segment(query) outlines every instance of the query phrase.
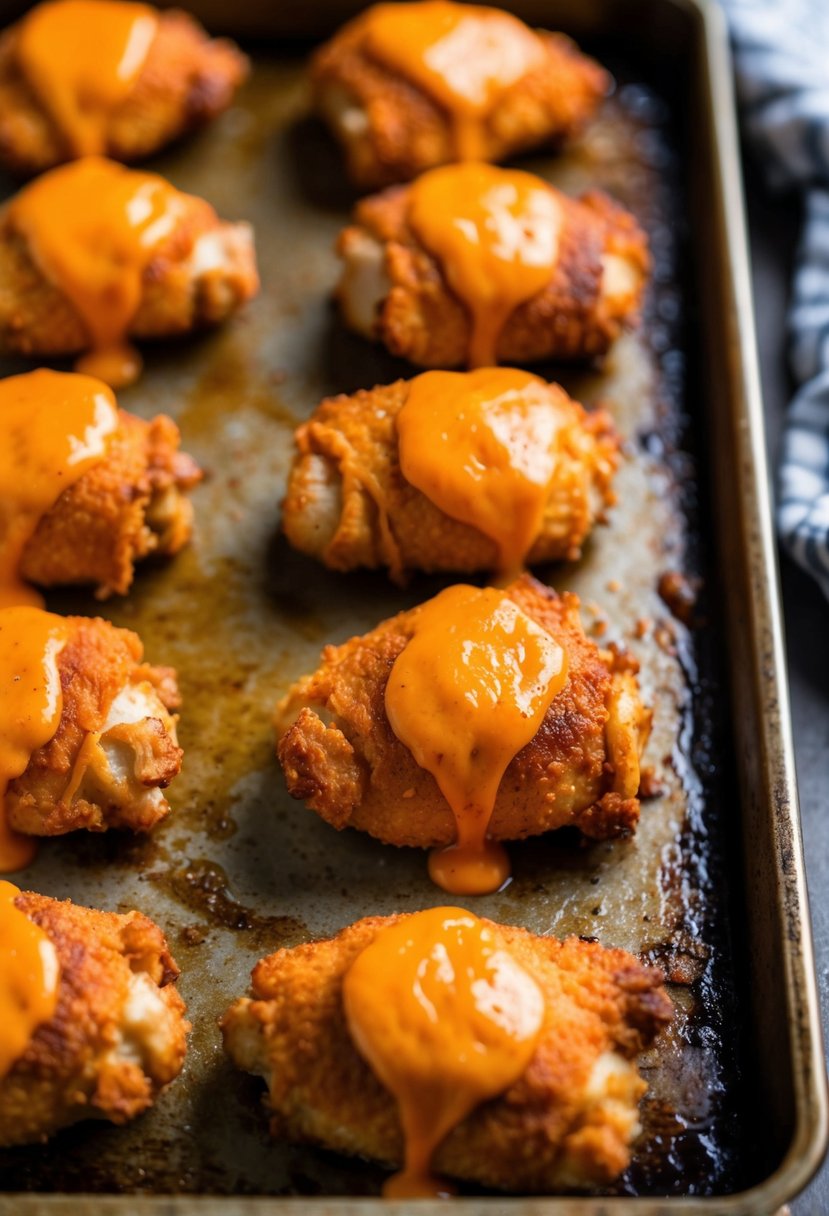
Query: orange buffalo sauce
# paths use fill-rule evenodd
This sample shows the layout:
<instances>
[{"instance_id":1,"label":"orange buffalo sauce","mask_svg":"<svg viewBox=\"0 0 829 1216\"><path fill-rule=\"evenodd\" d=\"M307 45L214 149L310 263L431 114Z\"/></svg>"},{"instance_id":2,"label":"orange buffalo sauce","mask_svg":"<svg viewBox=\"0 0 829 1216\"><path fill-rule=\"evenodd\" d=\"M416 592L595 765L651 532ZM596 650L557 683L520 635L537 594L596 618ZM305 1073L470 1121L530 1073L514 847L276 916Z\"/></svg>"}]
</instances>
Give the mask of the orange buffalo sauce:
<instances>
[{"instance_id":1,"label":"orange buffalo sauce","mask_svg":"<svg viewBox=\"0 0 829 1216\"><path fill-rule=\"evenodd\" d=\"M381 930L374 941L357 957L344 978L343 995L348 1028L359 1051L397 1102L405 1140L405 1168L387 1182L383 1193L391 1199L446 1195L449 1188L431 1173L432 1156L443 1140L476 1106L504 1091L524 1073L535 1051L544 1018L544 997L537 983L500 944L492 926L460 908L443 907L417 913Z\"/></svg>"},{"instance_id":2,"label":"orange buffalo sauce","mask_svg":"<svg viewBox=\"0 0 829 1216\"><path fill-rule=\"evenodd\" d=\"M451 518L475 527L497 545L499 570L503 572L521 567L541 528L548 490L556 465L556 437L564 420L545 383L531 374L504 368L488 368L466 373L431 371L412 379L406 400L397 417L400 467L405 478Z\"/></svg>"},{"instance_id":3,"label":"orange buffalo sauce","mask_svg":"<svg viewBox=\"0 0 829 1216\"><path fill-rule=\"evenodd\" d=\"M426 0L420 3L384 3L371 8L364 17L367 48L370 54L393 70L400 72L426 93L446 112L453 131L456 155L461 161L486 158L485 125L508 89L527 74L543 66L547 57L540 37L512 14L497 9L452 3L447 0Z\"/></svg>"},{"instance_id":4,"label":"orange buffalo sauce","mask_svg":"<svg viewBox=\"0 0 829 1216\"><path fill-rule=\"evenodd\" d=\"M105 455L107 444L119 425L116 401L107 385L86 376L41 370L0 380L0 518L0 608L10 604L43 604L40 596L22 581L19 572L23 553L44 514L53 506L62 492Z\"/></svg>"},{"instance_id":5,"label":"orange buffalo sauce","mask_svg":"<svg viewBox=\"0 0 829 1216\"><path fill-rule=\"evenodd\" d=\"M15 606L0 609L0 813L0 872L14 871L22 868L32 860L35 850L35 841L10 830L5 815L5 799L9 784L26 770L33 752L49 742L56 733L62 713L62 693L57 657L66 640L66 626L63 619L31 606Z\"/></svg>"},{"instance_id":6,"label":"orange buffalo sauce","mask_svg":"<svg viewBox=\"0 0 829 1216\"><path fill-rule=\"evenodd\" d=\"M116 388L132 383L140 372L140 358L125 338L142 299L142 276L157 247L171 233L183 211L183 196L160 176L129 170L103 158L89 157L48 172L20 192L10 203L9 218L27 240L33 257L43 273L73 304L88 330L91 353L77 361L78 369L100 377Z\"/></svg>"},{"instance_id":7,"label":"orange buffalo sauce","mask_svg":"<svg viewBox=\"0 0 829 1216\"><path fill-rule=\"evenodd\" d=\"M112 113L126 100L143 66L158 27L157 11L147 5L109 0L55 0L35 6L20 24L16 49L19 67L60 133L72 157L105 152L107 128Z\"/></svg>"},{"instance_id":8,"label":"orange buffalo sauce","mask_svg":"<svg viewBox=\"0 0 829 1216\"><path fill-rule=\"evenodd\" d=\"M22 1055L38 1026L52 1017L57 1006L59 971L55 949L47 934L14 905L20 889L6 881L0 881L0 1028L0 1080L4 1077L18 1058Z\"/></svg>"},{"instance_id":9,"label":"orange buffalo sauce","mask_svg":"<svg viewBox=\"0 0 829 1216\"><path fill-rule=\"evenodd\" d=\"M486 837L498 790L509 763L536 734L551 702L567 680L567 655L561 646L501 591L456 584L417 609L413 635L393 665L386 688L384 705L394 733L410 750L419 766L431 773L454 814L457 832L455 844L430 854L429 874L437 885L454 894L481 894L498 889L509 875L509 863L504 848Z\"/></svg>"},{"instance_id":10,"label":"orange buffalo sauce","mask_svg":"<svg viewBox=\"0 0 829 1216\"><path fill-rule=\"evenodd\" d=\"M558 259L561 207L556 195L544 182L528 173L475 163L442 167L423 174L410 188L409 223L424 246L439 262L449 287L468 310L472 327L467 361L472 368L495 364L500 333L514 310L549 284Z\"/></svg>"}]
</instances>

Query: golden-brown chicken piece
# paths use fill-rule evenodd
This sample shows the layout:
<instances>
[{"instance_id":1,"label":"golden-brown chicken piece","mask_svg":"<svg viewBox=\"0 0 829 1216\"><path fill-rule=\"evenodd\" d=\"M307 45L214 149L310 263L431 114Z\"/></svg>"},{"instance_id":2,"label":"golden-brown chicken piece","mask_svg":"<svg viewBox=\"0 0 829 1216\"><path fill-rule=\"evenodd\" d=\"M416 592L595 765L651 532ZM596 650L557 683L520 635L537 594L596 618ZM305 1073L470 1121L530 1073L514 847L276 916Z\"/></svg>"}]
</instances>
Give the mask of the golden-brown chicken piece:
<instances>
[{"instance_id":1,"label":"golden-brown chicken piece","mask_svg":"<svg viewBox=\"0 0 829 1216\"><path fill-rule=\"evenodd\" d=\"M542 1192L607 1185L626 1168L638 1129L638 1103L646 1088L634 1060L672 1015L659 970L645 967L626 952L571 938L564 941L534 935L521 929L484 922L540 987L545 1001L544 1020L536 1049L524 1074L500 1096L478 1107L445 1138L434 1163L439 1172L509 1191ZM221 1020L225 1048L239 1067L265 1078L272 1134L396 1165L402 1161L403 1139L396 1104L354 1045L343 1013L342 982L351 964L382 930L402 917L373 917L354 923L333 939L281 950L259 962L253 973L253 999L238 999Z\"/></svg>"},{"instance_id":2,"label":"golden-brown chicken piece","mask_svg":"<svg viewBox=\"0 0 829 1216\"><path fill-rule=\"evenodd\" d=\"M32 15L41 22L46 5L40 5L28 16L0 36L0 164L17 175L34 175L86 152L96 152L126 163L152 155L173 140L212 120L229 106L238 87L248 73L248 61L231 41L210 39L190 14L177 10L155 13L156 28L129 88L102 114L93 145L78 148L75 131L60 121L68 115L55 113L41 93L21 50L24 30ZM100 41L100 30L88 29L91 53L99 58L108 54ZM74 20L96 24L95 6L81 3ZM81 110L89 108L89 89L78 88ZM78 84L73 77L67 87Z\"/></svg>"},{"instance_id":3,"label":"golden-brown chicken piece","mask_svg":"<svg viewBox=\"0 0 829 1216\"><path fill-rule=\"evenodd\" d=\"M593 114L609 87L609 76L563 35L530 31L508 13L434 2L408 5L404 19L417 20L420 38L427 38L425 22L434 16L435 42L453 36L454 45L441 74L422 79L422 59L437 63L434 46L416 45L404 29L387 31L394 43L393 62L388 61L376 36L378 8L387 22L392 5L377 6L349 23L315 54L312 64L312 83L316 107L343 147L350 177L359 188L376 188L412 179L425 170L458 159L498 161L544 143L561 142L574 136ZM453 103L463 107L468 133L471 93L486 98L474 114L474 144L459 138ZM458 71L480 71L480 79L457 81ZM456 11L467 19L461 29L452 23ZM396 62L406 50L406 62Z\"/></svg>"},{"instance_id":4,"label":"golden-brown chicken piece","mask_svg":"<svg viewBox=\"0 0 829 1216\"><path fill-rule=\"evenodd\" d=\"M177 743L175 710L180 703L174 669L142 663L143 648L138 635L97 618L67 617L68 638L56 658L63 699L60 723L50 742L33 753L23 774L9 784L5 800L6 821L16 832L36 836L55 836L79 829L101 831L114 827L147 832L171 810L162 792L180 771L182 752Z\"/></svg>"},{"instance_id":5,"label":"golden-brown chicken piece","mask_svg":"<svg viewBox=\"0 0 829 1216\"><path fill-rule=\"evenodd\" d=\"M549 186L543 188L551 191L560 219L555 260L547 283L513 308L493 338L494 357L482 363L524 364L550 359L582 359L603 355L625 327L636 324L650 263L646 238L632 215L601 192L591 191L574 200ZM450 288L448 276L453 270L428 251L410 223L411 187L396 187L359 202L351 225L341 233L337 248L344 265L336 295L344 320L351 329L386 346L390 352L422 367L451 368L476 363L470 359L474 330L469 309Z\"/></svg>"},{"instance_id":6,"label":"golden-brown chicken piece","mask_svg":"<svg viewBox=\"0 0 829 1216\"><path fill-rule=\"evenodd\" d=\"M639 817L640 758L649 734L651 713L640 701L634 658L613 649L602 650L583 633L577 595L560 594L524 575L507 589L507 596L566 651L569 678L554 698L535 737L511 760L499 788L487 834L494 840L514 840L571 825L592 839L610 839L634 830ZM385 708L386 687L393 664L413 635L418 608L384 621L368 634L325 649L318 670L297 682L281 702L276 713L277 750L289 790L335 828L355 827L391 844L429 848L453 843L456 829L452 813L433 776L419 765L391 728Z\"/></svg>"},{"instance_id":7,"label":"golden-brown chicken piece","mask_svg":"<svg viewBox=\"0 0 829 1216\"><path fill-rule=\"evenodd\" d=\"M127 337L138 339L173 337L222 323L257 292L259 286L251 227L247 224L222 222L207 201L176 191L157 176L128 171L96 157L56 169L23 189L0 213L0 351L28 356L65 356L110 346ZM127 191L154 199L156 215L142 201L133 207ZM68 209L77 205L86 208L82 216Z\"/></svg>"},{"instance_id":8,"label":"golden-brown chicken piece","mask_svg":"<svg viewBox=\"0 0 829 1216\"><path fill-rule=\"evenodd\" d=\"M408 400L412 381L403 381L325 400L295 433L297 449L283 506L283 527L290 544L337 570L386 566L398 580L407 570L474 572L498 567L496 542L474 526L450 516L407 480L401 468L397 418ZM618 460L618 440L609 415L602 410L589 414L557 385L533 384L548 397L550 414L558 421L553 439L555 458L539 530L526 559L531 563L579 558L581 546L595 523L614 500L610 485Z\"/></svg>"},{"instance_id":9,"label":"golden-brown chicken piece","mask_svg":"<svg viewBox=\"0 0 829 1216\"><path fill-rule=\"evenodd\" d=\"M189 541L192 529L193 506L184 493L201 479L202 473L191 457L179 450L180 435L176 424L164 414L148 422L122 410L119 414L119 429L108 445L105 457L64 490L39 523L23 552L20 573L28 581L47 588L67 584L95 584L98 599L128 592L133 580L135 563L151 555L163 557L174 555Z\"/></svg>"},{"instance_id":10,"label":"golden-brown chicken piece","mask_svg":"<svg viewBox=\"0 0 829 1216\"><path fill-rule=\"evenodd\" d=\"M56 1011L51 1019L38 1027L24 1052L0 1081L0 1145L7 1146L43 1141L59 1129L86 1118L106 1119L121 1125L147 1109L182 1070L189 1026L184 1017L185 1005L173 984L179 973L160 928L138 911L120 915L85 908L25 891L17 896L14 905L45 932L60 973Z\"/></svg>"}]
</instances>

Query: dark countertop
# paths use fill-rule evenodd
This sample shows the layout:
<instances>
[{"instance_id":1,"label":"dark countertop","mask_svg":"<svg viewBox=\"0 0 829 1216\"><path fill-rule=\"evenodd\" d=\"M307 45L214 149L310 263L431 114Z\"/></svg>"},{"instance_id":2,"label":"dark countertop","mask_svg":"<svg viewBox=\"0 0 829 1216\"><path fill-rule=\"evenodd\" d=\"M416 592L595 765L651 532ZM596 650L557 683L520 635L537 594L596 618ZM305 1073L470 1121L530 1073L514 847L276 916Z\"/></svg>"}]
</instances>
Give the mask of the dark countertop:
<instances>
[{"instance_id":1,"label":"dark countertop","mask_svg":"<svg viewBox=\"0 0 829 1216\"><path fill-rule=\"evenodd\" d=\"M794 737L804 843L815 944L817 976L824 1022L824 1040L829 1022L829 820L829 784L826 779L829 750L829 605L818 587L782 552L780 559ZM791 389L786 369L785 314L799 219L797 200L769 198L755 169L747 165L746 178L757 325L770 458L774 466L783 415ZM829 1160L807 1190L792 1204L792 1216L821 1216L829 1212Z\"/></svg>"}]
</instances>

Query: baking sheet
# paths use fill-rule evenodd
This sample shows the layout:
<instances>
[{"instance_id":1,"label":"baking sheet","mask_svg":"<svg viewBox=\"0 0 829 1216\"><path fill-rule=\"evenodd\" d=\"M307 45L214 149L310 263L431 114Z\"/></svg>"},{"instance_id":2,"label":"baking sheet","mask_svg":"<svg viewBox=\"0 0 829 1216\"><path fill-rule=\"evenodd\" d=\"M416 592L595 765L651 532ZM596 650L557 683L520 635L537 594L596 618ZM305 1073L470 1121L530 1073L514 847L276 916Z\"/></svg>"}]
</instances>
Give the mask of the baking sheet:
<instances>
[{"instance_id":1,"label":"baking sheet","mask_svg":"<svg viewBox=\"0 0 829 1216\"><path fill-rule=\"evenodd\" d=\"M338 270L331 248L351 202L334 148L306 114L302 56L262 54L235 107L209 131L152 163L179 187L208 197L224 217L251 219L256 229L264 293L238 322L210 337L147 349L145 377L119 401L144 417L164 410L180 422L184 445L211 474L195 492L196 542L173 563L141 571L129 599L100 605L80 594L49 596L52 609L102 614L141 633L150 660L177 666L185 699L180 728L186 768L169 793L175 813L148 839L74 836L48 843L19 885L117 911L137 906L163 925L183 972L180 984L194 1027L184 1074L154 1110L126 1129L80 1124L46 1146L0 1153L3 1190L302 1195L378 1194L382 1171L314 1149L268 1143L257 1081L240 1075L223 1058L215 1018L246 988L251 967L264 952L329 934L361 915L416 909L446 901L426 877L425 854L391 849L351 831L339 835L286 795L273 753L270 711L292 680L314 666L320 649L434 593L443 583L420 578L401 592L380 575L337 576L292 553L278 534L279 502L291 453L290 432L323 395L389 381L412 370L343 332L327 300ZM600 371L545 370L587 403L606 402L629 441L610 527L599 529L580 564L543 572L556 587L577 590L597 638L626 642L642 660L641 686L657 712L648 754L661 793L646 801L634 840L586 847L567 833L510 846L515 876L505 892L470 902L476 912L541 933L582 934L644 954L667 966L679 1012L675 1028L644 1061L650 1087L636 1162L616 1189L625 1194L724 1194L758 1181L768 1169L738 1037L747 998L727 930L733 907L742 907L732 836L735 798L717 595L712 593L702 429L694 393L695 331L680 109L668 81L653 82L629 65L613 64L621 84L600 118L569 154L521 162L571 192L599 184L633 209L650 232L656 263L644 334L621 339ZM657 592L658 577L670 569L707 580L692 632L675 619Z\"/></svg>"}]
</instances>

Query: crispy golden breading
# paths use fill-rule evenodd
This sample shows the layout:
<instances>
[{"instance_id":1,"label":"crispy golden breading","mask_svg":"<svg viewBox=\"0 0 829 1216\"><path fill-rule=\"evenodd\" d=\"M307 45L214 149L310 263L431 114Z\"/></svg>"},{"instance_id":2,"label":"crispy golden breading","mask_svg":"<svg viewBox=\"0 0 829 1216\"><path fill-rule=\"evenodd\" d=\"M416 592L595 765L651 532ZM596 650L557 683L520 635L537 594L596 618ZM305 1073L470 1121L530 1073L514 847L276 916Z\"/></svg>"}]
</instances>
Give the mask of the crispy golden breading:
<instances>
[{"instance_id":1,"label":"crispy golden breading","mask_svg":"<svg viewBox=\"0 0 829 1216\"><path fill-rule=\"evenodd\" d=\"M150 555L171 556L188 542L192 529L192 505L183 493L201 480L202 473L191 457L179 450L179 431L172 419L162 415L149 422L119 410L120 428L110 441L105 457L67 488L41 520L23 553L21 577L41 586L94 583L98 598L127 593L133 581L135 562Z\"/></svg>"},{"instance_id":2,"label":"crispy golden breading","mask_svg":"<svg viewBox=\"0 0 829 1216\"><path fill-rule=\"evenodd\" d=\"M15 898L16 906L42 928L53 945L60 969L58 1004L54 1016L36 1030L26 1050L0 1082L0 1145L7 1146L45 1140L54 1132L83 1118L104 1118L121 1125L147 1109L182 1070L189 1024L184 1018L185 1006L173 983L180 973L160 929L139 911L120 915L85 908L25 891Z\"/></svg>"},{"instance_id":3,"label":"crispy golden breading","mask_svg":"<svg viewBox=\"0 0 829 1216\"><path fill-rule=\"evenodd\" d=\"M458 159L450 119L442 107L414 83L382 64L367 49L363 22L359 18L343 27L312 59L311 77L316 107L330 125L343 146L350 177L359 188L373 189L412 179L425 170ZM560 143L576 135L593 114L609 88L610 78L598 64L581 54L571 40L560 34L540 33L547 61L512 84L483 124L483 152L480 159L498 161L544 143Z\"/></svg>"},{"instance_id":4,"label":"crispy golden breading","mask_svg":"<svg viewBox=\"0 0 829 1216\"><path fill-rule=\"evenodd\" d=\"M353 826L391 844L427 847L446 845L455 840L455 820L432 775L418 766L408 748L394 735L385 711L385 688L394 662L413 633L416 608L385 621L369 633L337 647L326 646L319 669L294 685L277 709L278 753L289 791L336 828ZM633 657L613 650L601 650L582 632L577 595L561 595L524 575L506 590L512 600L566 649L569 679L552 702L539 731L511 762L500 785L488 834L495 840L513 840L572 825L592 839L612 838L634 830L639 817L640 758L649 733L651 713L640 701Z\"/></svg>"},{"instance_id":5,"label":"crispy golden breading","mask_svg":"<svg viewBox=\"0 0 829 1216\"><path fill-rule=\"evenodd\" d=\"M604 354L623 329L636 323L650 263L646 237L631 214L600 191L591 191L574 200L556 191L563 213L556 267L549 285L515 309L503 327L497 345L498 363L523 364L549 359L583 359ZM347 325L382 342L392 353L423 367L452 368L466 364L472 327L467 309L449 289L441 266L422 246L408 224L409 187L396 187L362 201L355 208L353 224L340 233L337 250L345 265L336 294Z\"/></svg>"},{"instance_id":6,"label":"crispy golden breading","mask_svg":"<svg viewBox=\"0 0 829 1216\"><path fill-rule=\"evenodd\" d=\"M110 117L103 154L127 164L151 155L171 141L212 120L230 105L235 92L248 73L248 60L231 41L209 39L199 24L182 10L159 13L158 29L143 66L128 97ZM0 37L0 164L17 175L30 176L73 158L70 147L22 73L17 58L18 26L13 26Z\"/></svg>"},{"instance_id":7,"label":"crispy golden breading","mask_svg":"<svg viewBox=\"0 0 829 1216\"><path fill-rule=\"evenodd\" d=\"M174 710L180 704L174 669L143 664L143 648L138 635L97 618L67 617L69 636L57 659L63 697L62 717L53 739L33 754L23 775L10 783L6 796L7 823L21 833L43 836L61 835L79 828L99 832L115 826L146 832L171 810L162 793L181 769L182 750L177 745Z\"/></svg>"},{"instance_id":8,"label":"crispy golden breading","mask_svg":"<svg viewBox=\"0 0 829 1216\"><path fill-rule=\"evenodd\" d=\"M210 204L191 195L181 195L186 210L178 225L156 250L143 275L142 300L129 328L129 336L137 339L172 337L221 323L258 292L259 283L250 225L220 221ZM91 342L84 321L61 289L44 276L33 257L26 239L16 230L7 208L0 213L0 352L34 356L74 355L86 350Z\"/></svg>"},{"instance_id":9,"label":"crispy golden breading","mask_svg":"<svg viewBox=\"0 0 829 1216\"><path fill-rule=\"evenodd\" d=\"M524 1075L501 1096L480 1106L451 1132L436 1155L435 1168L440 1172L505 1190L542 1192L607 1184L627 1167L637 1127L637 1106L646 1088L632 1060L671 1018L672 1009L657 968L646 968L626 952L571 938L563 941L539 937L521 929L487 923L542 989L547 1008L537 1049ZM391 1166L401 1164L403 1141L395 1102L353 1045L342 1008L342 981L349 966L380 930L402 918L366 918L345 929L334 939L282 950L260 961L253 972L254 999L241 998L220 1021L226 1049L237 1066L266 1078L273 1136L315 1142L337 1151L371 1157Z\"/></svg>"},{"instance_id":10,"label":"crispy golden breading","mask_svg":"<svg viewBox=\"0 0 829 1216\"><path fill-rule=\"evenodd\" d=\"M386 566L398 580L407 570L475 572L496 567L498 550L494 542L474 527L450 518L404 478L399 463L396 417L408 398L409 381L400 382L325 400L295 433L297 449L283 506L283 528L291 544L337 570ZM566 558L574 561L594 523L614 500L610 485L618 460L619 441L606 411L587 412L556 385L548 385L551 407L571 415L558 432L556 468L550 483L541 530L527 558L532 563Z\"/></svg>"}]
</instances>

